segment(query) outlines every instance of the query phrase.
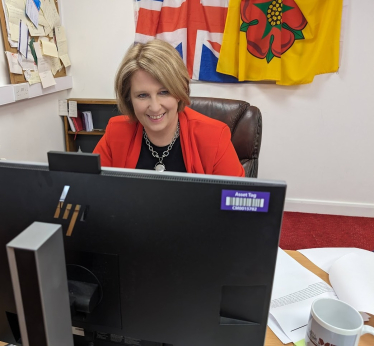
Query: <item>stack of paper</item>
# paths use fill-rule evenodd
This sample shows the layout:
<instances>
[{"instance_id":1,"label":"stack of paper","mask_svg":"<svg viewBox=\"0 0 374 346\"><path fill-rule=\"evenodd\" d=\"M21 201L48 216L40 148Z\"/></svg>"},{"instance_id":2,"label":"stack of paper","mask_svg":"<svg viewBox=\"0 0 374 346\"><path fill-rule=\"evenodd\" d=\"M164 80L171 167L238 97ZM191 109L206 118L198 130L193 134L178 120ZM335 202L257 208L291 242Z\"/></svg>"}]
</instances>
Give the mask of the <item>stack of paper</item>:
<instances>
[{"instance_id":1,"label":"stack of paper","mask_svg":"<svg viewBox=\"0 0 374 346\"><path fill-rule=\"evenodd\" d=\"M277 259L276 268L269 314L268 325L283 343L287 343L292 342L296 343L304 339L312 302L317 298L324 297L337 298L333 289L326 283L316 275L309 271L281 249L279 249Z\"/></svg>"},{"instance_id":2,"label":"stack of paper","mask_svg":"<svg viewBox=\"0 0 374 346\"><path fill-rule=\"evenodd\" d=\"M322 248L298 250L322 269L329 273L329 278L332 288L322 280L280 249L278 253L268 324L272 330L283 343L297 343L304 339L312 302L317 298L328 297L343 300L360 311L365 321L370 317L366 313L374 314L374 253L365 250L352 248Z\"/></svg>"},{"instance_id":3,"label":"stack of paper","mask_svg":"<svg viewBox=\"0 0 374 346\"><path fill-rule=\"evenodd\" d=\"M317 248L311 249L298 250L306 257L323 270L329 274L329 279L339 299L349 304L362 313L367 313L374 314L374 253L366 250L355 248Z\"/></svg>"}]
</instances>

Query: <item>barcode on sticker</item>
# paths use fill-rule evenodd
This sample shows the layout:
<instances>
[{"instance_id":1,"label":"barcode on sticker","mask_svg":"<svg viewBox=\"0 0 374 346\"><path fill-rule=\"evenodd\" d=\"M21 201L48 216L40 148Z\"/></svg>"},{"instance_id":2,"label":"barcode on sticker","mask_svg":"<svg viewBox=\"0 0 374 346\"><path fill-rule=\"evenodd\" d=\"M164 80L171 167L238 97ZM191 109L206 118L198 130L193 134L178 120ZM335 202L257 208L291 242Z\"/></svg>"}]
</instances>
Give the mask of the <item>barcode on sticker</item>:
<instances>
[{"instance_id":1,"label":"barcode on sticker","mask_svg":"<svg viewBox=\"0 0 374 346\"><path fill-rule=\"evenodd\" d=\"M270 196L270 192L258 191L249 191L227 190L222 190L221 199L221 210L227 210L243 212L268 212L269 206Z\"/></svg>"},{"instance_id":2,"label":"barcode on sticker","mask_svg":"<svg viewBox=\"0 0 374 346\"><path fill-rule=\"evenodd\" d=\"M264 199L245 198L233 197L226 197L226 205L229 206L239 206L258 207L263 207L264 205Z\"/></svg>"}]
</instances>

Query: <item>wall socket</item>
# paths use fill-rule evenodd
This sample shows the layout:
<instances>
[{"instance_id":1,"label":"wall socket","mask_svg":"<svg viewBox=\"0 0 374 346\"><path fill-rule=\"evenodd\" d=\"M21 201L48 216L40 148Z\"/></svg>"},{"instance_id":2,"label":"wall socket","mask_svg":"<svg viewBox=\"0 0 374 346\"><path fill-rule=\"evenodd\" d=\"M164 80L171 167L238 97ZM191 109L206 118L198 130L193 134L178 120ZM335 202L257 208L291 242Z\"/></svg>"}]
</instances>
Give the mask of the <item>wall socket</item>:
<instances>
[{"instance_id":1,"label":"wall socket","mask_svg":"<svg viewBox=\"0 0 374 346\"><path fill-rule=\"evenodd\" d=\"M18 84L14 85L14 91L15 101L16 101L29 98L29 84L27 83L21 83L23 84Z\"/></svg>"}]
</instances>

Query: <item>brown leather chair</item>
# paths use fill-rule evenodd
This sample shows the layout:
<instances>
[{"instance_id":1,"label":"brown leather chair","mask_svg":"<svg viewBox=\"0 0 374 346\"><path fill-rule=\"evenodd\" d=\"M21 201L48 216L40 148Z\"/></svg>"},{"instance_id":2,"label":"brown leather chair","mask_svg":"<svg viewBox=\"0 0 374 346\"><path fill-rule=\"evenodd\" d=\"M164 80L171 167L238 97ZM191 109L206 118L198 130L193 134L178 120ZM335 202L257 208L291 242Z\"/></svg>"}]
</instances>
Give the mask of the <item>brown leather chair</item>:
<instances>
[{"instance_id":1,"label":"brown leather chair","mask_svg":"<svg viewBox=\"0 0 374 346\"><path fill-rule=\"evenodd\" d=\"M260 110L256 107L251 105L245 101L203 97L191 97L191 104L189 107L207 116L221 121L227 124L231 130L232 138L231 138L233 145L244 168L246 177L257 177L258 171L258 161L260 150L262 134L262 118Z\"/></svg>"}]
</instances>

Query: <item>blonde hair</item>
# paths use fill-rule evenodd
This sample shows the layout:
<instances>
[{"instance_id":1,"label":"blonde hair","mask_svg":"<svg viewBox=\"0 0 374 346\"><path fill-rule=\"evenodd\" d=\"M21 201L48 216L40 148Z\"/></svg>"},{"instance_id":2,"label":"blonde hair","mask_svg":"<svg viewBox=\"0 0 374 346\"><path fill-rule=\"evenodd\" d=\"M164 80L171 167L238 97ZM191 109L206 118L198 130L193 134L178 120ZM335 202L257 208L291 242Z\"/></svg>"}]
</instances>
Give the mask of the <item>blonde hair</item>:
<instances>
[{"instance_id":1,"label":"blonde hair","mask_svg":"<svg viewBox=\"0 0 374 346\"><path fill-rule=\"evenodd\" d=\"M190 92L189 84L190 78L186 67L177 50L167 42L156 39L145 43L137 43L128 50L119 67L115 79L115 89L117 101L117 106L121 113L129 115L132 120L136 120L136 118L130 96L131 80L134 73L139 70L144 70L150 74L169 91L170 95L179 100L177 112L183 111L185 106L190 104L190 100L189 96Z\"/></svg>"}]
</instances>

